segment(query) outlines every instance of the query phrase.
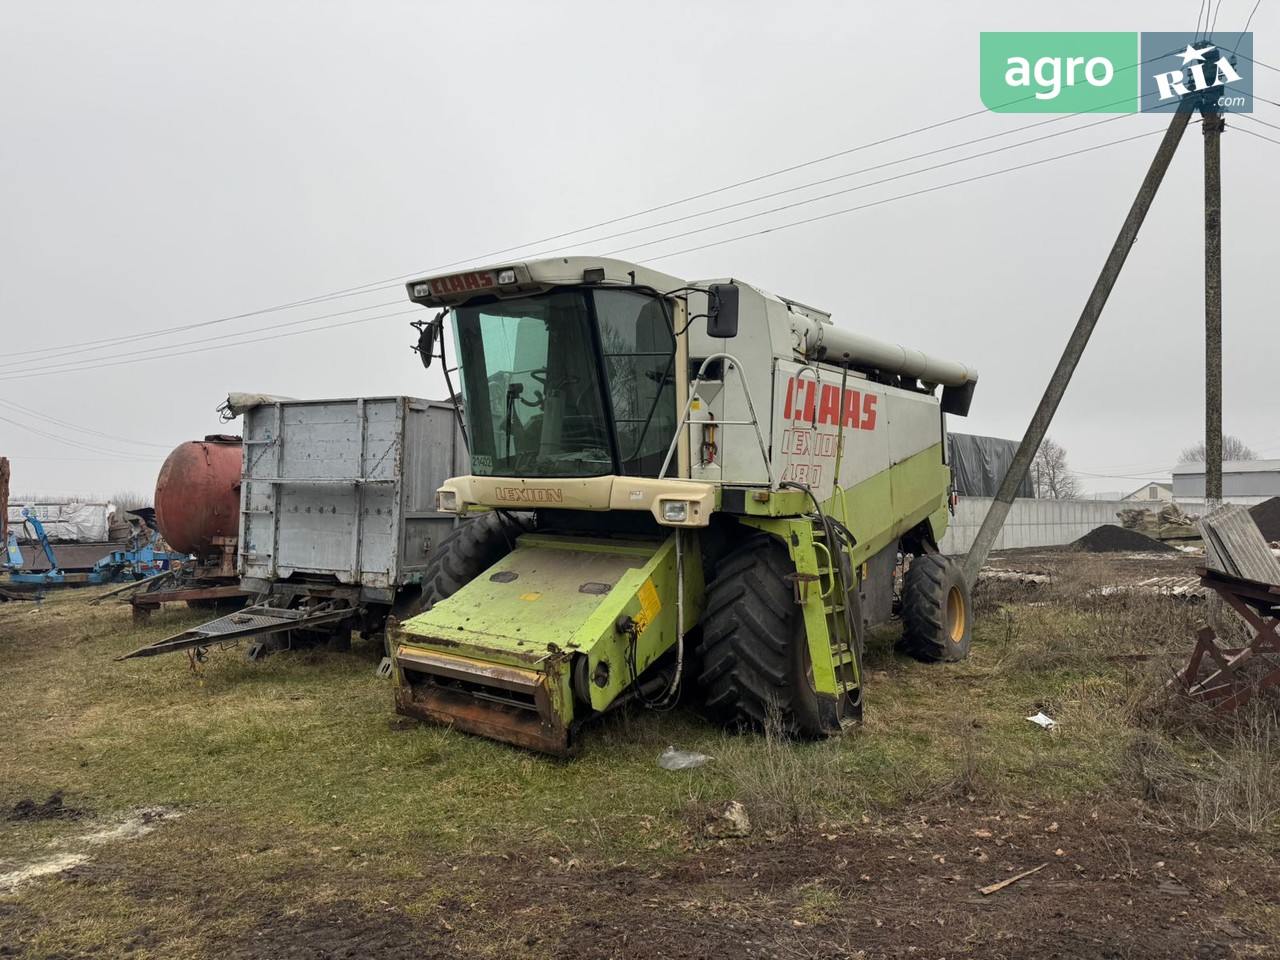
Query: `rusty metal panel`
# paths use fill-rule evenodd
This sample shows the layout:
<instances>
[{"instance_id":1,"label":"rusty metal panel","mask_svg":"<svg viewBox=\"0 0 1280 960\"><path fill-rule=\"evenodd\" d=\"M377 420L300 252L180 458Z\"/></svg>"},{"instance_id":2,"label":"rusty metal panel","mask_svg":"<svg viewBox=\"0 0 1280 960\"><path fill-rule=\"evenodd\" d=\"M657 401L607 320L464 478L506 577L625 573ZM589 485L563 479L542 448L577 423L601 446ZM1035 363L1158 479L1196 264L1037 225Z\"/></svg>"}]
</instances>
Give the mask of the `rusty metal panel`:
<instances>
[{"instance_id":1,"label":"rusty metal panel","mask_svg":"<svg viewBox=\"0 0 1280 960\"><path fill-rule=\"evenodd\" d=\"M434 513L434 489L463 465L453 409L449 404L403 397L381 397L279 402L254 407L244 414L241 577L265 581L320 578L373 590L392 590L413 580L424 565L429 548L451 528L455 518Z\"/></svg>"}]
</instances>

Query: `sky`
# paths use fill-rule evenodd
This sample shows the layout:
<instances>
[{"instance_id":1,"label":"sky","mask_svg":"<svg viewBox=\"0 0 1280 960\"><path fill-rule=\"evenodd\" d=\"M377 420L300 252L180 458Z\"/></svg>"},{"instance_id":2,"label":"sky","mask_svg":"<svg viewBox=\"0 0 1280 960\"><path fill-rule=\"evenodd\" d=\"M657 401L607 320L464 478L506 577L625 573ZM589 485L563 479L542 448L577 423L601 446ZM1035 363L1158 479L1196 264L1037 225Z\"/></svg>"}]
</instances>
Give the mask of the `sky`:
<instances>
[{"instance_id":1,"label":"sky","mask_svg":"<svg viewBox=\"0 0 1280 960\"><path fill-rule=\"evenodd\" d=\"M303 398L397 395L444 397L444 383L412 354L410 321L424 316L392 278L547 253L614 254L689 280L729 276L831 311L836 323L977 366L982 376L963 432L1020 438L1146 171L1167 116L1074 117L1019 134L1048 115L990 114L979 100L980 31L1192 31L1202 8L1195 2L838 2L394 2L0 2L0 454L11 459L14 492L64 496L151 490L166 452L184 440L237 429L214 412L229 391L246 389ZM1182 448L1204 437L1201 136L1190 127L1050 431L1090 491L1129 491L1168 473ZM1231 117L1223 139L1224 427L1263 455L1280 456L1275 380L1279 142L1280 106L1258 103L1253 121ZM1280 67L1280 0L1263 0L1251 22L1256 59ZM1149 137L909 197L903 194L1144 133ZM1217 9L1217 37L1236 35L1255 4L1249 0L1206 0ZM1254 68L1256 94L1280 102L1280 71ZM713 225L852 187L857 190L725 226ZM783 224L854 206L865 208L782 230ZM1001 146L1005 152L918 172Z\"/></svg>"}]
</instances>

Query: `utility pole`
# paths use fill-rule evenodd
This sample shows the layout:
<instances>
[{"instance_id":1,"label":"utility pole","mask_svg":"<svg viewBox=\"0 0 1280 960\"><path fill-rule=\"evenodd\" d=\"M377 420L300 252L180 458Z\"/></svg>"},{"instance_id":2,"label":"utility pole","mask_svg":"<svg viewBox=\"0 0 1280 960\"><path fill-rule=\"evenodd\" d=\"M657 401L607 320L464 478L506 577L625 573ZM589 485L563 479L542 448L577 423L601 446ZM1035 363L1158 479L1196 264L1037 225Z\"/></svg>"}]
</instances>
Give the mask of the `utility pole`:
<instances>
[{"instance_id":1,"label":"utility pole","mask_svg":"<svg viewBox=\"0 0 1280 960\"><path fill-rule=\"evenodd\" d=\"M1128 214L1017 451L965 560L963 573L971 587L976 584L979 573L1007 516L1018 489L1029 468L1068 385L1147 214L1189 121L1190 113L1182 104L1173 117Z\"/></svg>"},{"instance_id":2,"label":"utility pole","mask_svg":"<svg viewBox=\"0 0 1280 960\"><path fill-rule=\"evenodd\" d=\"M1202 117L1204 152L1204 249L1205 271L1205 486L1206 512L1218 506L1222 499L1222 357L1221 250L1221 193L1220 140L1226 119L1207 96L1199 103Z\"/></svg>"}]
</instances>

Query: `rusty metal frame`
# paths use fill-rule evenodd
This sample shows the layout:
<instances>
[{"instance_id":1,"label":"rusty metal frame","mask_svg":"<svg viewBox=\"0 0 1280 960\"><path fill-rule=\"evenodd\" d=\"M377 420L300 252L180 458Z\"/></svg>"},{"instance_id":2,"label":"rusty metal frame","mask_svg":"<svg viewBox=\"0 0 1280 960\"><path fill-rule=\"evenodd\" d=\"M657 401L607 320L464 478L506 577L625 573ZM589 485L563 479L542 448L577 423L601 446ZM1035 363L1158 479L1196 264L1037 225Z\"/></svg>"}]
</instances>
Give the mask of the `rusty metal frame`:
<instances>
[{"instance_id":1,"label":"rusty metal frame","mask_svg":"<svg viewBox=\"0 0 1280 960\"><path fill-rule=\"evenodd\" d=\"M1253 697L1280 683L1280 662L1268 660L1270 656L1280 658L1280 587L1236 577L1200 566L1196 571L1204 586L1215 591L1231 609L1241 616L1253 631L1253 637L1244 647L1229 648L1218 645L1215 630L1206 626L1198 632L1196 645L1186 668L1170 681L1169 686L1178 686L1191 698L1211 704L1215 714L1237 709ZM1259 679L1250 679L1240 674L1240 668L1256 660L1275 664ZM1200 679L1206 659L1216 668Z\"/></svg>"}]
</instances>

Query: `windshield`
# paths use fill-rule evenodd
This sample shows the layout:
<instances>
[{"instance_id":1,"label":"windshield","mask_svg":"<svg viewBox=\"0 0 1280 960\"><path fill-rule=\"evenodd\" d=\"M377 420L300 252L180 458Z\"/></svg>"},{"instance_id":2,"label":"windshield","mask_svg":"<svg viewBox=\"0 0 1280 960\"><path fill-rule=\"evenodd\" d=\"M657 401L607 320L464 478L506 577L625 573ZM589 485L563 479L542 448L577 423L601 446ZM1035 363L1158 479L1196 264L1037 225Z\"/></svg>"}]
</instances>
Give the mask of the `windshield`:
<instances>
[{"instance_id":1,"label":"windshield","mask_svg":"<svg viewBox=\"0 0 1280 960\"><path fill-rule=\"evenodd\" d=\"M460 307L453 314L462 372L463 403L470 434L472 471L477 475L520 477L582 477L615 473L655 475L674 431L673 337L662 302L648 294L630 290L562 289L536 296ZM604 415L606 395L611 416Z\"/></svg>"}]
</instances>

